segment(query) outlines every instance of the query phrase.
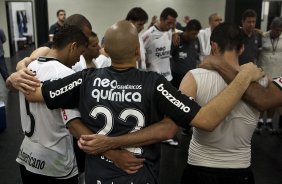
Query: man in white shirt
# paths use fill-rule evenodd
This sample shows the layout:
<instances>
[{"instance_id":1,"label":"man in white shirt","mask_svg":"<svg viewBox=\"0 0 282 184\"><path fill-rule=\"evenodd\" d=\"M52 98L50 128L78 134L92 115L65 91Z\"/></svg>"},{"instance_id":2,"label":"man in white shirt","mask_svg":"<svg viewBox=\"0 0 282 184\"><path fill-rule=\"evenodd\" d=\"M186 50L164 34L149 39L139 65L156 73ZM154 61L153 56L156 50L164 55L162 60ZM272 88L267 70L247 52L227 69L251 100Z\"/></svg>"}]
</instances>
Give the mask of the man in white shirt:
<instances>
[{"instance_id":1,"label":"man in white shirt","mask_svg":"<svg viewBox=\"0 0 282 184\"><path fill-rule=\"evenodd\" d=\"M22 128L25 136L21 145L19 153L16 160L20 165L21 176L23 184L34 183L38 183L42 182L50 184L62 183L67 184L78 184L78 170L72 144L73 139L66 126L69 121L76 118L80 118L79 112L74 110L67 110L61 111L61 109L49 110L44 103L28 103L22 93L20 93L20 103ZM63 26L61 30L54 35L54 43L46 57L41 57L29 64L28 69L36 73L39 80L41 81L52 80L64 77L74 73L74 71L70 68L75 62L79 60L79 57L84 51L88 42L87 38L80 29L74 26Z\"/></svg>"},{"instance_id":2,"label":"man in white shirt","mask_svg":"<svg viewBox=\"0 0 282 184\"><path fill-rule=\"evenodd\" d=\"M148 71L154 71L158 73L163 75L168 81L172 81L172 77L170 65L170 55L172 36L172 30L175 26L177 16L177 12L171 8L165 8L162 12L160 16L160 21L155 25L151 27L142 35L142 39L144 46L146 60L145 58L146 67Z\"/></svg>"},{"instance_id":3,"label":"man in white shirt","mask_svg":"<svg viewBox=\"0 0 282 184\"><path fill-rule=\"evenodd\" d=\"M146 64L146 70L150 71L154 71L164 76L168 81L172 81L172 76L170 62L170 57L172 38L172 29L175 27L177 15L178 16L177 12L173 9L168 7L163 10L160 16L160 20L155 25L150 27L147 31L143 33L142 38L143 45L145 50L141 50L141 56L143 55L142 51L145 52L145 58L141 57L142 61L140 62ZM178 142L172 139L165 141L174 146L178 145Z\"/></svg>"},{"instance_id":4,"label":"man in white shirt","mask_svg":"<svg viewBox=\"0 0 282 184\"><path fill-rule=\"evenodd\" d=\"M210 38L212 30L218 25L222 22L222 20L221 16L217 13L214 13L209 16L209 27L205 29L199 31L198 37L200 42L200 49L201 53L200 58L202 60L204 56L210 55L211 49L210 42Z\"/></svg>"}]
</instances>

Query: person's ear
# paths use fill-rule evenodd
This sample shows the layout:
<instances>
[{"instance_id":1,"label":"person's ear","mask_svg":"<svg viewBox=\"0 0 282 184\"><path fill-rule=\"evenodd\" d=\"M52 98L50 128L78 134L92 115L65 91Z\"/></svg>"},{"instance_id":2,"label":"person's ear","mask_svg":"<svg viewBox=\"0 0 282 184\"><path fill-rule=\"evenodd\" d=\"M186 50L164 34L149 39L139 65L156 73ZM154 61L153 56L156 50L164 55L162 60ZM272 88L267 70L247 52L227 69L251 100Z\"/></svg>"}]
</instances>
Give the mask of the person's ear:
<instances>
[{"instance_id":1,"label":"person's ear","mask_svg":"<svg viewBox=\"0 0 282 184\"><path fill-rule=\"evenodd\" d=\"M109 57L109 54L107 48L103 47L105 48L99 49L103 51L102 53L100 51L100 54L102 54L106 56Z\"/></svg>"},{"instance_id":2,"label":"person's ear","mask_svg":"<svg viewBox=\"0 0 282 184\"><path fill-rule=\"evenodd\" d=\"M244 45L243 43L239 50L239 56L243 53L245 49Z\"/></svg>"},{"instance_id":3,"label":"person's ear","mask_svg":"<svg viewBox=\"0 0 282 184\"><path fill-rule=\"evenodd\" d=\"M77 48L77 44L78 43L74 42L72 43L71 43L70 47L70 51L71 53L75 51Z\"/></svg>"},{"instance_id":4,"label":"person's ear","mask_svg":"<svg viewBox=\"0 0 282 184\"><path fill-rule=\"evenodd\" d=\"M215 54L218 50L218 44L215 42L211 41L211 50L212 54Z\"/></svg>"}]
</instances>

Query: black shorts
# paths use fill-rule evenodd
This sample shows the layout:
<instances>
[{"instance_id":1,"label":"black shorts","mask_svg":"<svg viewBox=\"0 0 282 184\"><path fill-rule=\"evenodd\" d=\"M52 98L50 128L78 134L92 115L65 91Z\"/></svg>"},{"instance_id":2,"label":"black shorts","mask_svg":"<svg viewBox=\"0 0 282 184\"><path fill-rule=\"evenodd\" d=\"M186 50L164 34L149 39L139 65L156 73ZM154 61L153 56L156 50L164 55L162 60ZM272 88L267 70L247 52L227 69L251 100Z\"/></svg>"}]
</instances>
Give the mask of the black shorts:
<instances>
[{"instance_id":1,"label":"black shorts","mask_svg":"<svg viewBox=\"0 0 282 184\"><path fill-rule=\"evenodd\" d=\"M232 169L212 168L197 166L195 166L187 164L183 172L182 178L181 180L181 184L253 184L255 183L253 174L251 169L250 168L238 169Z\"/></svg>"}]
</instances>

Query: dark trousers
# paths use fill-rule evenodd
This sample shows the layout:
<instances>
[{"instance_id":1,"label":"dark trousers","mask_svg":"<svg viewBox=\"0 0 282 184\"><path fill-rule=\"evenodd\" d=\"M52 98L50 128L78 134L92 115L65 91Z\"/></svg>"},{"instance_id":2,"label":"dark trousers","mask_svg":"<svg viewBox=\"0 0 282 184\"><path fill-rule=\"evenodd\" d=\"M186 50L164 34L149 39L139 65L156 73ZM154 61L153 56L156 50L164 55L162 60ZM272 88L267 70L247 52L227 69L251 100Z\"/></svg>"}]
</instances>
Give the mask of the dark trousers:
<instances>
[{"instance_id":1,"label":"dark trousers","mask_svg":"<svg viewBox=\"0 0 282 184\"><path fill-rule=\"evenodd\" d=\"M282 129L282 115L280 115L279 118L279 128Z\"/></svg>"},{"instance_id":2,"label":"dark trousers","mask_svg":"<svg viewBox=\"0 0 282 184\"><path fill-rule=\"evenodd\" d=\"M230 169L212 168L196 166L191 165L187 164L182 176L181 184L253 184L255 183L253 174L250 168L242 169Z\"/></svg>"},{"instance_id":3,"label":"dark trousers","mask_svg":"<svg viewBox=\"0 0 282 184\"><path fill-rule=\"evenodd\" d=\"M171 83L174 87L178 89L182 80L185 75L183 75L176 73L172 72L173 79L172 79Z\"/></svg>"},{"instance_id":4,"label":"dark trousers","mask_svg":"<svg viewBox=\"0 0 282 184\"><path fill-rule=\"evenodd\" d=\"M9 76L7 67L5 61L4 56L0 56L0 72L5 82L6 80Z\"/></svg>"},{"instance_id":5,"label":"dark trousers","mask_svg":"<svg viewBox=\"0 0 282 184\"><path fill-rule=\"evenodd\" d=\"M23 184L38 184L42 183L47 184L78 184L78 176L75 176L71 178L65 179L60 179L53 177L37 174L31 172L27 170L26 170L25 166L24 166L20 164L20 170L22 181Z\"/></svg>"},{"instance_id":6,"label":"dark trousers","mask_svg":"<svg viewBox=\"0 0 282 184\"><path fill-rule=\"evenodd\" d=\"M78 140L74 137L73 140L73 145L76 158L78 169L79 173L81 173L85 171L85 152L80 149L77 143Z\"/></svg>"}]
</instances>

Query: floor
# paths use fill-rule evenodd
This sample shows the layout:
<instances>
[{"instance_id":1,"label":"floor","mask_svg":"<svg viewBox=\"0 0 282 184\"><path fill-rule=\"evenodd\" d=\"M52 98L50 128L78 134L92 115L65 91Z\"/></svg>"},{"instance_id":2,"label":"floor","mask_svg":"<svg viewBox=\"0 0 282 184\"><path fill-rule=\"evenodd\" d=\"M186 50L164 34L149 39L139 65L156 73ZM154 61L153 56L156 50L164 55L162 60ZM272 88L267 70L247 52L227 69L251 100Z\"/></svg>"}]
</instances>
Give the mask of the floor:
<instances>
[{"instance_id":1,"label":"floor","mask_svg":"<svg viewBox=\"0 0 282 184\"><path fill-rule=\"evenodd\" d=\"M5 101L6 105L7 127L4 131L0 133L0 184L21 184L21 180L18 166L15 160L23 135L21 129L19 114L18 93L6 90L2 78L0 78L0 100ZM261 135L254 134L252 144L252 164L256 182L256 184L282 184L282 136L274 135L270 135L264 131ZM187 149L191 135L185 136L178 134L177 137L180 143L178 147L174 147L163 144L162 149L162 157L160 177L160 184L178 184L180 180L181 174L186 162L187 156ZM18 54L17 56L6 60L9 71L14 71L16 62L22 58L29 55L30 51L28 50ZM277 117L274 124L277 125Z\"/></svg>"}]
</instances>

